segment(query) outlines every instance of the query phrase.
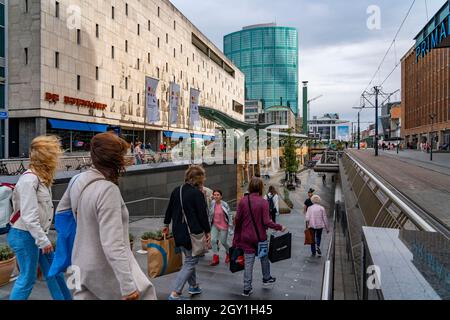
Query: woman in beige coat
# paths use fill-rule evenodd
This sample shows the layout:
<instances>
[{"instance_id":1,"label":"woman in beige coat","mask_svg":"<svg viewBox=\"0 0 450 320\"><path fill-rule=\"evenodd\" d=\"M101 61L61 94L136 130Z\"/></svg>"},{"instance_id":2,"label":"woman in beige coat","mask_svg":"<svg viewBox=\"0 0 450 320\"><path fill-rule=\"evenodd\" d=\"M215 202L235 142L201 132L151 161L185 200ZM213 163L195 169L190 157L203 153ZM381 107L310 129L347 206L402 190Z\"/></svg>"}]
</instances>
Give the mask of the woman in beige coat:
<instances>
[{"instance_id":1,"label":"woman in beige coat","mask_svg":"<svg viewBox=\"0 0 450 320\"><path fill-rule=\"evenodd\" d=\"M59 213L70 207L76 215L77 225L77 231L72 256L72 268L75 272L79 271L80 283L74 294L74 300L136 300L140 299L149 300L156 299L155 289L139 266L130 248L129 239L129 214L118 187L118 178L125 170L126 162L124 157L129 147L125 141L112 133L103 133L95 136L91 142L91 155L94 168L73 178L58 208Z\"/></svg>"}]
</instances>

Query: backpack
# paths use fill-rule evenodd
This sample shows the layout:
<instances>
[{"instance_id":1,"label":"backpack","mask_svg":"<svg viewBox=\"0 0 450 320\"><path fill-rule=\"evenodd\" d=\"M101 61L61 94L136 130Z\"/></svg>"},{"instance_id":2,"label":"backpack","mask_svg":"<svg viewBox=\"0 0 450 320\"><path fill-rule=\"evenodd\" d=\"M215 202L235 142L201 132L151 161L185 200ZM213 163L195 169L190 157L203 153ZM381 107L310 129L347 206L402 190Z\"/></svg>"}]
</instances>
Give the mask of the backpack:
<instances>
[{"instance_id":1,"label":"backpack","mask_svg":"<svg viewBox=\"0 0 450 320\"><path fill-rule=\"evenodd\" d=\"M268 195L267 197L269 204L269 211L271 215L272 213L272 215L277 213L277 208L276 210L275 204L273 199L274 197L273 195L271 196Z\"/></svg>"},{"instance_id":2,"label":"backpack","mask_svg":"<svg viewBox=\"0 0 450 320\"><path fill-rule=\"evenodd\" d=\"M14 184L1 183L0 186L0 235L8 233L10 228L10 218L13 214L13 210L12 197L15 186Z\"/></svg>"},{"instance_id":3,"label":"backpack","mask_svg":"<svg viewBox=\"0 0 450 320\"><path fill-rule=\"evenodd\" d=\"M15 189L15 184L4 183L0 183L0 235L8 233L11 227L11 223L15 223L20 217L20 211L14 212L12 199L13 193ZM26 172L22 175L33 174L35 173L30 172Z\"/></svg>"}]
</instances>

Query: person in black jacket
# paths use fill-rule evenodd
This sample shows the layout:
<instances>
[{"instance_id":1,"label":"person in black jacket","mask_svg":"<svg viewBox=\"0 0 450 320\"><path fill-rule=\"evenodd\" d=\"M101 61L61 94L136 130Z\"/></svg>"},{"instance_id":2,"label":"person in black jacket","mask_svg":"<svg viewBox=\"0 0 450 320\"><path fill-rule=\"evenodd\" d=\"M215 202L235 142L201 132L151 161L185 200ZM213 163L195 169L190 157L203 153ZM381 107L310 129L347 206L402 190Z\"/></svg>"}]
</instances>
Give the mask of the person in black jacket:
<instances>
[{"instance_id":1,"label":"person in black jacket","mask_svg":"<svg viewBox=\"0 0 450 320\"><path fill-rule=\"evenodd\" d=\"M174 289L169 297L169 300L185 300L181 296L184 287L187 281L189 284L189 293L192 295L199 295L202 291L197 282L195 268L199 260L198 256L192 257L192 246L188 229L186 224L183 220L180 192L180 187L178 187L172 192L165 216L163 233L168 234L169 230L169 225L172 221L172 228L176 246L181 248L185 256L185 258L182 269L178 274L175 282ZM182 196L183 206L186 217L191 233L195 234L206 233L208 241L210 241L210 233L211 229L209 221L206 201L204 195L200 190L204 183L206 174L202 167L193 165L185 172L185 183L182 187Z\"/></svg>"}]
</instances>

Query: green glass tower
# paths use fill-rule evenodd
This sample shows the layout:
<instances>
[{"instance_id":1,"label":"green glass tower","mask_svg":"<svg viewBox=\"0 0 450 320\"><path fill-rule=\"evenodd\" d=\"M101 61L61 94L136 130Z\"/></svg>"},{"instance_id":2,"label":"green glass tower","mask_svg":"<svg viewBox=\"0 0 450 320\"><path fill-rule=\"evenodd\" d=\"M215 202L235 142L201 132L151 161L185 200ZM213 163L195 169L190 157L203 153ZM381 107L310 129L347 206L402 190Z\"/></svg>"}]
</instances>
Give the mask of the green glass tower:
<instances>
[{"instance_id":1,"label":"green glass tower","mask_svg":"<svg viewBox=\"0 0 450 320\"><path fill-rule=\"evenodd\" d=\"M296 116L298 113L298 33L295 28L285 27L280 27L275 24L264 24L245 27L240 31L229 34L224 36L224 53L245 75L245 96L246 100L262 100L265 109L275 106L289 106Z\"/></svg>"}]
</instances>

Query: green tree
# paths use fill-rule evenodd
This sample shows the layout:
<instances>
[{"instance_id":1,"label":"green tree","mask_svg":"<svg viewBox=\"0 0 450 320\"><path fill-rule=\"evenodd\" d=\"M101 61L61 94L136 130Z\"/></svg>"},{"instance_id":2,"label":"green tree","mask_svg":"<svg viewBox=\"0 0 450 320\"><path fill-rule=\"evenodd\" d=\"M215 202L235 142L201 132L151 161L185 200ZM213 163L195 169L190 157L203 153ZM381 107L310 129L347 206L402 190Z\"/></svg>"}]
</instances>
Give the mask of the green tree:
<instances>
[{"instance_id":1,"label":"green tree","mask_svg":"<svg viewBox=\"0 0 450 320\"><path fill-rule=\"evenodd\" d=\"M290 177L290 174L294 174L298 172L299 164L299 162L296 155L296 141L294 137L292 135L292 129L288 129L288 136L286 140L285 139L284 150L285 166L285 170L289 175Z\"/></svg>"}]
</instances>

